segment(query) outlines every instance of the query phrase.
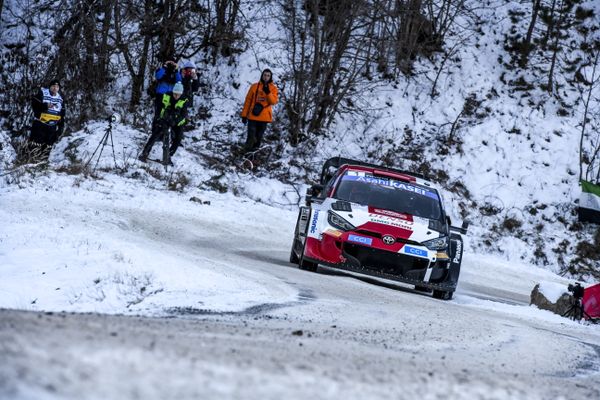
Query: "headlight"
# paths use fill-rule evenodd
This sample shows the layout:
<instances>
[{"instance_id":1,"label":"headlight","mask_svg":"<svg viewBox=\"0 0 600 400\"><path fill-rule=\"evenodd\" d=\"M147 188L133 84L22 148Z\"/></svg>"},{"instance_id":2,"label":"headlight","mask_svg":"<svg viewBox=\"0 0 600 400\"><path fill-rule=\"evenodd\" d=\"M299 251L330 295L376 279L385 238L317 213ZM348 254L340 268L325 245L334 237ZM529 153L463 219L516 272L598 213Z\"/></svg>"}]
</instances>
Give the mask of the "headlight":
<instances>
[{"instance_id":1,"label":"headlight","mask_svg":"<svg viewBox=\"0 0 600 400\"><path fill-rule=\"evenodd\" d=\"M441 237L423 242L423 245L427 247L428 249L433 250L443 250L447 249L448 245L448 238L447 236L443 236Z\"/></svg>"},{"instance_id":2,"label":"headlight","mask_svg":"<svg viewBox=\"0 0 600 400\"><path fill-rule=\"evenodd\" d=\"M348 231L353 230L356 228L354 226L344 219L335 213L329 211L328 216L328 223L332 226L343 231Z\"/></svg>"}]
</instances>

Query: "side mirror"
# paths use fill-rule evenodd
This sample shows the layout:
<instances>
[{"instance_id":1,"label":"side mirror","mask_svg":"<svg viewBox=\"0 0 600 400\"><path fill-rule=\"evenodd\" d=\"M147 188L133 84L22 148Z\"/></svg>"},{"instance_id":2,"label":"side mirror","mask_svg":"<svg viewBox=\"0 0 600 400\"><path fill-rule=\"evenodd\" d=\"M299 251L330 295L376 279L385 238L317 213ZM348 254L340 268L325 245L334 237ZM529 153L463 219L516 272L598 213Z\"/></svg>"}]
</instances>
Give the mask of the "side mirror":
<instances>
[{"instance_id":1,"label":"side mirror","mask_svg":"<svg viewBox=\"0 0 600 400\"><path fill-rule=\"evenodd\" d=\"M468 229L469 223L468 221L464 220L461 226L461 227L450 226L450 230L453 231L458 232L462 234L466 234ZM448 220L449 222L449 217Z\"/></svg>"},{"instance_id":2,"label":"side mirror","mask_svg":"<svg viewBox=\"0 0 600 400\"><path fill-rule=\"evenodd\" d=\"M310 205L312 201L312 192L313 194L312 188L309 188L306 190L305 201L306 206L310 206Z\"/></svg>"},{"instance_id":3,"label":"side mirror","mask_svg":"<svg viewBox=\"0 0 600 400\"><path fill-rule=\"evenodd\" d=\"M308 188L306 192L305 202L308 207L311 203L314 197L319 197L324 187L324 186L319 184L315 184Z\"/></svg>"},{"instance_id":4,"label":"side mirror","mask_svg":"<svg viewBox=\"0 0 600 400\"><path fill-rule=\"evenodd\" d=\"M465 235L467 231L470 223L468 222L470 221L464 220L462 224L461 229L464 231Z\"/></svg>"}]
</instances>

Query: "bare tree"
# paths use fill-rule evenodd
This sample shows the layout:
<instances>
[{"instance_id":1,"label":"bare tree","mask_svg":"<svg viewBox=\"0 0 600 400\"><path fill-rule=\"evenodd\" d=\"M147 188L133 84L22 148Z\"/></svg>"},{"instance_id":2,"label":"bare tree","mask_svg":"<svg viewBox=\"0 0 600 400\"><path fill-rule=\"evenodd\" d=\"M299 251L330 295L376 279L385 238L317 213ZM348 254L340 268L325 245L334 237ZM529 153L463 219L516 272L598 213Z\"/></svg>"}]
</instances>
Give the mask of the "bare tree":
<instances>
[{"instance_id":1,"label":"bare tree","mask_svg":"<svg viewBox=\"0 0 600 400\"><path fill-rule=\"evenodd\" d=\"M302 6L291 0L284 0L282 4L282 24L286 31L290 45L288 53L288 69L283 77L286 113L290 124L291 142L296 145L304 135L318 133L330 126L339 110L342 101L351 101L349 94L359 91L366 69L366 51L369 47L365 39L365 28L366 2L346 0L306 0Z\"/></svg>"},{"instance_id":2,"label":"bare tree","mask_svg":"<svg viewBox=\"0 0 600 400\"><path fill-rule=\"evenodd\" d=\"M141 101L149 60L149 53L152 39L154 36L154 29L153 22L155 17L154 0L145 0L141 2L135 1L124 1L116 2L114 6L114 26L116 47L123 58L132 81L131 86L131 95L129 104L130 111L134 111ZM123 30L131 31L134 24L139 24L139 29L136 33L125 38L123 34Z\"/></svg>"},{"instance_id":3,"label":"bare tree","mask_svg":"<svg viewBox=\"0 0 600 400\"><path fill-rule=\"evenodd\" d=\"M581 68L579 74L582 87L581 93L583 101L584 110L581 124L581 128L579 148L580 157L579 166L579 181L583 179L590 181L600 182L600 136L597 124L597 118L600 113L600 97L597 92L600 86L600 71L598 71L600 59L600 42L596 42L595 53L586 66ZM588 132L587 128L590 123L594 125L591 133L596 135L592 138ZM586 77L583 70L591 68L591 72ZM590 118L590 114L594 114L594 118Z\"/></svg>"},{"instance_id":4,"label":"bare tree","mask_svg":"<svg viewBox=\"0 0 600 400\"><path fill-rule=\"evenodd\" d=\"M528 60L532 47L532 40L533 34L541 7L542 0L532 0L532 6L531 19L528 28L527 33L521 45L522 49L520 64L521 68L525 68L527 64Z\"/></svg>"}]
</instances>

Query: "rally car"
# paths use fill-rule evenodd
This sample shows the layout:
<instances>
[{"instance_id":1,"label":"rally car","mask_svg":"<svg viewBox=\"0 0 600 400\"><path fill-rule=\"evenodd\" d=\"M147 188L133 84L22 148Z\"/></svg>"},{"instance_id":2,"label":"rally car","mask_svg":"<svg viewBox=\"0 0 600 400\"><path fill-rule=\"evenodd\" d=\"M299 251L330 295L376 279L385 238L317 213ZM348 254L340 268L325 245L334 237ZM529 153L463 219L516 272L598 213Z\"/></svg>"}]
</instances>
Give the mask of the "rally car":
<instances>
[{"instance_id":1,"label":"rally car","mask_svg":"<svg viewBox=\"0 0 600 400\"><path fill-rule=\"evenodd\" d=\"M335 157L325 161L319 183L307 190L306 205L300 208L293 239L290 260L304 270L315 271L320 264L327 267L412 284L417 290L431 292L433 297L445 300L451 299L456 288L459 276L463 250L462 234L466 234L467 222L461 227L453 227L445 212L440 194L436 187L422 175L339 157Z\"/></svg>"}]
</instances>

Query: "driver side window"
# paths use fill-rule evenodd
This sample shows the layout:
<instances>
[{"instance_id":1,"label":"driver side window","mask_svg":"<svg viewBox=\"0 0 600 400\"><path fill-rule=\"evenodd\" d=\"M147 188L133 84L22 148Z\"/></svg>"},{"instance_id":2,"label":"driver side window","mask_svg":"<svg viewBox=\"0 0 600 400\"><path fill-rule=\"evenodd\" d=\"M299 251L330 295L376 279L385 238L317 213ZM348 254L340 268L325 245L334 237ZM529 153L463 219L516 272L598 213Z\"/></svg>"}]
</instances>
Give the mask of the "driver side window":
<instances>
[{"instance_id":1,"label":"driver side window","mask_svg":"<svg viewBox=\"0 0 600 400\"><path fill-rule=\"evenodd\" d=\"M318 197L323 199L329 195L330 194L334 184L339 174L336 172L331 179L327 182L325 186L321 192Z\"/></svg>"}]
</instances>

